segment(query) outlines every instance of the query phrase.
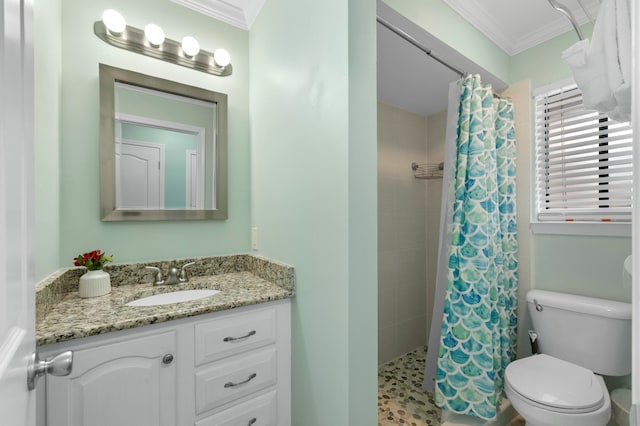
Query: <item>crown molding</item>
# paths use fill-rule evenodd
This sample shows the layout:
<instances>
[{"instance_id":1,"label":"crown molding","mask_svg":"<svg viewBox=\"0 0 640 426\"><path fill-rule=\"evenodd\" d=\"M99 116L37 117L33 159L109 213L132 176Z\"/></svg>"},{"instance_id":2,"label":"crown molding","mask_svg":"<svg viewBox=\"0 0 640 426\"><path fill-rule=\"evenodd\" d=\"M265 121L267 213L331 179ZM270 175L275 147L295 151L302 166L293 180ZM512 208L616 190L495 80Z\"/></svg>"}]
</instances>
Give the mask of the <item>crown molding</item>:
<instances>
[{"instance_id":1,"label":"crown molding","mask_svg":"<svg viewBox=\"0 0 640 426\"><path fill-rule=\"evenodd\" d=\"M567 18L561 16L561 17L542 26L528 33L514 41L511 52L506 52L511 56L515 55L565 33L574 29ZM581 26L589 20L585 17L584 22L577 18L576 18ZM575 36L575 42L579 41L577 34Z\"/></svg>"},{"instance_id":2,"label":"crown molding","mask_svg":"<svg viewBox=\"0 0 640 426\"><path fill-rule=\"evenodd\" d=\"M508 55L512 56L537 45L567 32L573 29L568 19L558 12L558 16L543 25L539 25L532 31L520 36L509 34L502 30L502 26L496 14L487 10L483 2L473 2L466 0L442 0L451 8L493 42ZM585 0L585 5L592 16L596 16L600 4L598 0ZM589 22L589 17L580 9L572 11L580 25ZM553 9L549 4L550 12L554 13Z\"/></svg>"},{"instance_id":3,"label":"crown molding","mask_svg":"<svg viewBox=\"0 0 640 426\"><path fill-rule=\"evenodd\" d=\"M224 22L244 30L249 30L254 22L266 0L170 0L173 2L213 18Z\"/></svg>"}]
</instances>

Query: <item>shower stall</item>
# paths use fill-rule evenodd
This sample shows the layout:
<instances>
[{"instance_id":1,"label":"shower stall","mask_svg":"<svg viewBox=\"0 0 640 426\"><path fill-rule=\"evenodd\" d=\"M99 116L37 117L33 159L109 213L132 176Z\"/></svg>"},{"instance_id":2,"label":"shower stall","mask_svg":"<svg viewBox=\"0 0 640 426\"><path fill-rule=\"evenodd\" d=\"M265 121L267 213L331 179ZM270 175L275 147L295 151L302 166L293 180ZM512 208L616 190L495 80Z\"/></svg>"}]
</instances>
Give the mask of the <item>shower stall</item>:
<instances>
[{"instance_id":1,"label":"shower stall","mask_svg":"<svg viewBox=\"0 0 640 426\"><path fill-rule=\"evenodd\" d=\"M441 219L443 182L441 164L444 160L447 123L448 92L450 84L468 73L481 74L483 81L492 85L495 92L507 89L506 84L449 48L410 22L379 5L379 15L414 39L408 40L379 21L378 30L378 148L379 286L379 365L422 346L430 345L431 354L437 354L437 344L428 343L430 331L438 339L440 326L432 327L437 275ZM528 227L529 159L528 97L531 92L527 81L508 89L504 96L513 97L518 112L525 119L515 122L520 134L518 141L518 196L524 198L524 208L518 210L518 227ZM411 107L412 101L423 86L440 89L439 95L433 94L424 98L440 106L427 112ZM404 49L412 50L413 54L432 64L428 72L415 62L409 67L394 56ZM521 244L520 256L528 263L529 253L527 237ZM439 54L438 62L454 63L453 67L444 67L424 54L431 53L431 49ZM529 286L528 266L525 269L521 286L523 294ZM403 84L411 80L414 85L412 90L403 92ZM435 309L439 311L434 319L442 316L442 299ZM520 335L519 348L524 348L529 343ZM393 36L398 44L392 47L385 38ZM408 68L412 69L414 77L405 75ZM385 64L394 64L385 69Z\"/></svg>"},{"instance_id":2,"label":"shower stall","mask_svg":"<svg viewBox=\"0 0 640 426\"><path fill-rule=\"evenodd\" d=\"M431 321L437 262L442 174L437 165L443 160L446 111L440 111L427 116L413 113L385 103L378 103L378 145L379 149L378 190L379 239L378 243L379 293L379 365L425 344ZM417 170L412 170L412 162L418 165ZM426 170L425 164L431 165L431 170Z\"/></svg>"}]
</instances>

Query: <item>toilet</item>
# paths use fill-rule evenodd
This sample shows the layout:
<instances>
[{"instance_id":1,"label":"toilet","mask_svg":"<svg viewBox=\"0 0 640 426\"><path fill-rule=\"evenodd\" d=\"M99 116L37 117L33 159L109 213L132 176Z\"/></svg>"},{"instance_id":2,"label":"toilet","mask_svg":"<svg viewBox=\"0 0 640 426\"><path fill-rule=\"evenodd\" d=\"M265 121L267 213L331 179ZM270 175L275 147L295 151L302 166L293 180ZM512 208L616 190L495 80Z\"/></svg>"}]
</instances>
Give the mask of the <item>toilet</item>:
<instances>
[{"instance_id":1,"label":"toilet","mask_svg":"<svg viewBox=\"0 0 640 426\"><path fill-rule=\"evenodd\" d=\"M507 397L515 409L526 421L526 426L606 426L611 418L611 402L608 390L602 376L623 376L631 373L631 330L632 304L541 290L532 290L527 293L527 304L536 334L539 353L510 363L505 370L504 388Z\"/></svg>"}]
</instances>

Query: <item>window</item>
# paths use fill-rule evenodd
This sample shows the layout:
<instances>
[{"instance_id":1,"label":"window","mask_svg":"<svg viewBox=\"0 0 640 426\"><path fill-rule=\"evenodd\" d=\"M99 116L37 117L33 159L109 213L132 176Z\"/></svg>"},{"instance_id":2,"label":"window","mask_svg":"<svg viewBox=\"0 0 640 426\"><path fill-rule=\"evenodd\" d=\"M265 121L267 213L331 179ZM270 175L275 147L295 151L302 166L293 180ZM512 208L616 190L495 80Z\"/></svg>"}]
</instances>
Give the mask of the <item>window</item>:
<instances>
[{"instance_id":1,"label":"window","mask_svg":"<svg viewBox=\"0 0 640 426\"><path fill-rule=\"evenodd\" d=\"M552 221L571 222L630 222L632 207L632 136L630 123L619 123L609 119L606 114L584 110L582 100L582 93L574 83L535 96L536 141L535 160L535 220L542 222Z\"/></svg>"}]
</instances>

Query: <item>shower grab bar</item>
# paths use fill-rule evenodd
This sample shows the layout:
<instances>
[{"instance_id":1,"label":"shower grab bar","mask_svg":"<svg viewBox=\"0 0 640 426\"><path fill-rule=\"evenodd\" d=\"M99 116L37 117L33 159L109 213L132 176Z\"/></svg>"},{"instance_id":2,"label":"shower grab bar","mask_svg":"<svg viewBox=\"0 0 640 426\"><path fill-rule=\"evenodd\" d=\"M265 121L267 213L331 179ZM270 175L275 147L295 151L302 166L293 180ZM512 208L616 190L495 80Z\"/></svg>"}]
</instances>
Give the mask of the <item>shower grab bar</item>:
<instances>
[{"instance_id":1,"label":"shower grab bar","mask_svg":"<svg viewBox=\"0 0 640 426\"><path fill-rule=\"evenodd\" d=\"M557 10L565 15L570 21L580 40L584 40L585 38L574 16L570 10L565 6L561 4L556 0L548 0L551 6Z\"/></svg>"}]
</instances>

